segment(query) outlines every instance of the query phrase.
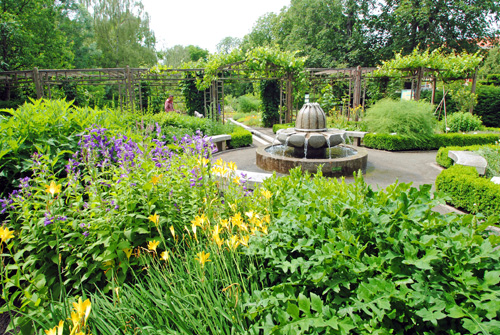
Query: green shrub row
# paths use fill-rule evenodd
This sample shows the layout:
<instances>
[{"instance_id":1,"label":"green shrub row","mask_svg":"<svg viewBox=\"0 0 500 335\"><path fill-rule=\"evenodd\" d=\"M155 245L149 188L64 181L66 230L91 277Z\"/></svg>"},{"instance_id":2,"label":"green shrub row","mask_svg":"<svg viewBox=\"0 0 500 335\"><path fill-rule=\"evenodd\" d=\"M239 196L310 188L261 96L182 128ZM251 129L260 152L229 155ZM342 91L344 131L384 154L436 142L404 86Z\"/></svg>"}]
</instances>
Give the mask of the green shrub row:
<instances>
[{"instance_id":1,"label":"green shrub row","mask_svg":"<svg viewBox=\"0 0 500 335\"><path fill-rule=\"evenodd\" d=\"M498 141L500 136L497 134L459 134L455 133L451 134L436 134L427 138L416 139L399 135L381 134L375 134L371 133L366 135L363 139L364 145L367 147L376 149L393 151L416 150L435 150L445 146L464 146L488 144L492 144Z\"/></svg>"},{"instance_id":2,"label":"green shrub row","mask_svg":"<svg viewBox=\"0 0 500 335\"><path fill-rule=\"evenodd\" d=\"M293 123L288 123L284 124L274 124L272 128L273 129L273 133L277 133L278 130L283 129L291 128L295 126L295 124Z\"/></svg>"},{"instance_id":3,"label":"green shrub row","mask_svg":"<svg viewBox=\"0 0 500 335\"><path fill-rule=\"evenodd\" d=\"M487 216L496 215L500 214L500 185L496 184L485 178L481 178L474 167L458 165L454 165L440 173L436 179L435 183L437 191L442 191L450 197L450 203L454 206L465 210L471 213L481 213Z\"/></svg>"},{"instance_id":4,"label":"green shrub row","mask_svg":"<svg viewBox=\"0 0 500 335\"><path fill-rule=\"evenodd\" d=\"M443 147L439 148L438 152L436 156L436 162L441 166L447 168L451 167L453 164L453 160L447 156L450 150L453 151L455 150L460 151L477 151L481 148L485 146L483 145L473 145L471 146L453 146ZM487 146L494 147L493 145L489 145Z\"/></svg>"},{"instance_id":5,"label":"green shrub row","mask_svg":"<svg viewBox=\"0 0 500 335\"><path fill-rule=\"evenodd\" d=\"M239 126L234 128L234 132L230 133L231 137L231 139L229 143L229 147L232 148L238 148L242 147L249 146L251 145L253 141L252 134L251 132Z\"/></svg>"}]
</instances>

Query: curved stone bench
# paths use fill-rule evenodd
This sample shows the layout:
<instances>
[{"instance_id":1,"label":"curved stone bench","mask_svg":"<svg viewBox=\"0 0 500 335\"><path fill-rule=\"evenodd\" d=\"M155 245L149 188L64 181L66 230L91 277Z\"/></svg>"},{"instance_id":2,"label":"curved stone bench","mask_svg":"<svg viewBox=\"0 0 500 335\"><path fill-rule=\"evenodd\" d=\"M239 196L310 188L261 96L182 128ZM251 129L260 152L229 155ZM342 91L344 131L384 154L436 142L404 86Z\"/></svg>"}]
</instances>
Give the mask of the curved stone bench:
<instances>
[{"instance_id":1,"label":"curved stone bench","mask_svg":"<svg viewBox=\"0 0 500 335\"><path fill-rule=\"evenodd\" d=\"M359 146L361 145L361 141L368 132L356 131L345 131L345 136L350 137L356 138L356 145Z\"/></svg>"},{"instance_id":2,"label":"curved stone bench","mask_svg":"<svg viewBox=\"0 0 500 335\"><path fill-rule=\"evenodd\" d=\"M209 137L213 143L217 146L218 152L220 152L226 150L227 142L227 141L231 140L231 135L223 134L221 135L217 135Z\"/></svg>"},{"instance_id":3,"label":"curved stone bench","mask_svg":"<svg viewBox=\"0 0 500 335\"><path fill-rule=\"evenodd\" d=\"M478 154L468 151L449 151L448 156L450 158L457 164L467 166L475 167L477 171L480 175L484 175L487 165L487 161L483 157Z\"/></svg>"}]
</instances>

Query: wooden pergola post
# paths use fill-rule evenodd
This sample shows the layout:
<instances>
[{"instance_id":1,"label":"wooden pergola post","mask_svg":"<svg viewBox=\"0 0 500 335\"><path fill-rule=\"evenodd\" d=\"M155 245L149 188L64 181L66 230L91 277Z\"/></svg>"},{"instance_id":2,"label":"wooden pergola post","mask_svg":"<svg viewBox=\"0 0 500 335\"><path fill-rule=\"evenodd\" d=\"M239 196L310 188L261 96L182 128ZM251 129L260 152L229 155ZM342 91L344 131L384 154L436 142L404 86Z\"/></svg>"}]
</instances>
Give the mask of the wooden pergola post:
<instances>
[{"instance_id":1,"label":"wooden pergola post","mask_svg":"<svg viewBox=\"0 0 500 335\"><path fill-rule=\"evenodd\" d=\"M473 78L471 90L472 95L473 94L475 94L476 89L477 77L478 71L478 67L476 67L475 72ZM469 111L472 115L474 108L474 107L472 104L469 110Z\"/></svg>"},{"instance_id":2,"label":"wooden pergola post","mask_svg":"<svg viewBox=\"0 0 500 335\"><path fill-rule=\"evenodd\" d=\"M285 123L289 123L291 122L293 106L293 85L292 87L293 81L293 75L290 71L287 75L286 90L286 99L287 99L286 103L287 113L286 111Z\"/></svg>"},{"instance_id":3,"label":"wooden pergola post","mask_svg":"<svg viewBox=\"0 0 500 335\"><path fill-rule=\"evenodd\" d=\"M423 74L423 68L421 67L417 69L417 81L415 91L414 99L415 101L419 101L421 93L421 89Z\"/></svg>"},{"instance_id":4,"label":"wooden pergola post","mask_svg":"<svg viewBox=\"0 0 500 335\"><path fill-rule=\"evenodd\" d=\"M361 97L361 67L359 66L358 65L354 72L355 82L354 80L353 100L353 108L355 109L360 105Z\"/></svg>"}]
</instances>

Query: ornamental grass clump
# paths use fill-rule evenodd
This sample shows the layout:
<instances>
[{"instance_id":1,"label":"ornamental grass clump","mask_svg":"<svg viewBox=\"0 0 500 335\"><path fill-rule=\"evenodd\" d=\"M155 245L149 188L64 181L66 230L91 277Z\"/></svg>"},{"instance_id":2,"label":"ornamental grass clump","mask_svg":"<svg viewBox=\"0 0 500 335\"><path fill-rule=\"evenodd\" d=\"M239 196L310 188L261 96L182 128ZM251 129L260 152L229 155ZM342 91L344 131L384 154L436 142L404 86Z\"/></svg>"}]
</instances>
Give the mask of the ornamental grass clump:
<instances>
[{"instance_id":1,"label":"ornamental grass clump","mask_svg":"<svg viewBox=\"0 0 500 335\"><path fill-rule=\"evenodd\" d=\"M401 100L397 101L389 99L383 99L376 103L366 111L366 115L364 121L369 131L375 133L397 134L405 137L409 137L415 140L423 140L427 139L433 135L436 121L433 115L433 108L431 104L422 101L420 102Z\"/></svg>"}]
</instances>

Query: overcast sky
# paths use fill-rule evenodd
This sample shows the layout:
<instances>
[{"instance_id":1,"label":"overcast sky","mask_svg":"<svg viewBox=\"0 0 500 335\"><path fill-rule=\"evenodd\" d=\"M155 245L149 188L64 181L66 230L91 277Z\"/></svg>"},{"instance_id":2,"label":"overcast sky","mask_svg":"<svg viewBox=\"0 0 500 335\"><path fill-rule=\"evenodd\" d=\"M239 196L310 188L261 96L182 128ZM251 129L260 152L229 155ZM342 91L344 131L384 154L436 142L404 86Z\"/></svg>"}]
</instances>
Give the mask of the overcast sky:
<instances>
[{"instance_id":1,"label":"overcast sky","mask_svg":"<svg viewBox=\"0 0 500 335\"><path fill-rule=\"evenodd\" d=\"M150 17L150 27L154 32L158 42L157 49L171 48L175 45L194 45L208 50L212 53L216 51L216 45L224 38L229 36L241 38L250 32L254 24L259 17L269 12L279 13L282 8L290 4L290 0L179 0L175 1L167 0L141 0Z\"/></svg>"}]
</instances>

